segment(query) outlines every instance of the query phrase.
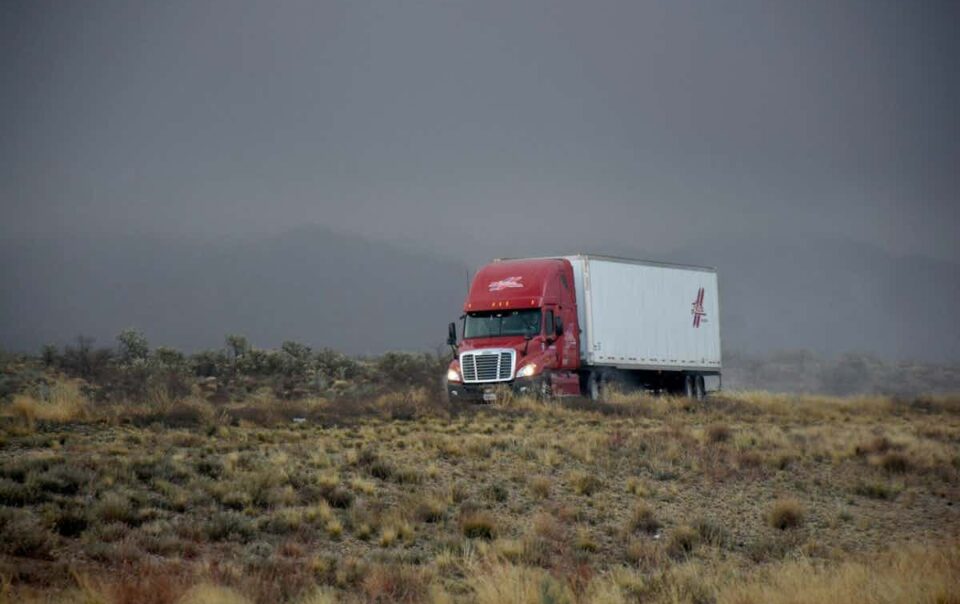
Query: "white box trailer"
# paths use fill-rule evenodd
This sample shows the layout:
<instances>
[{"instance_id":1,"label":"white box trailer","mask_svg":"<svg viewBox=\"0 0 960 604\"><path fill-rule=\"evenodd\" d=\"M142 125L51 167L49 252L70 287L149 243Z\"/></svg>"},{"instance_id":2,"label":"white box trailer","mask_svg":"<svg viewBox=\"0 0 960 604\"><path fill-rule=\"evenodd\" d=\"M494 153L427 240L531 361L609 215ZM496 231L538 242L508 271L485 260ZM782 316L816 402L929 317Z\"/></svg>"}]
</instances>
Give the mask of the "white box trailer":
<instances>
[{"instance_id":1,"label":"white box trailer","mask_svg":"<svg viewBox=\"0 0 960 604\"><path fill-rule=\"evenodd\" d=\"M694 371L706 374L719 374L721 367L718 282L716 270L712 268L670 264L588 255L566 256L573 266L579 321L582 331L580 342L581 363L590 366L607 366L629 370Z\"/></svg>"}]
</instances>

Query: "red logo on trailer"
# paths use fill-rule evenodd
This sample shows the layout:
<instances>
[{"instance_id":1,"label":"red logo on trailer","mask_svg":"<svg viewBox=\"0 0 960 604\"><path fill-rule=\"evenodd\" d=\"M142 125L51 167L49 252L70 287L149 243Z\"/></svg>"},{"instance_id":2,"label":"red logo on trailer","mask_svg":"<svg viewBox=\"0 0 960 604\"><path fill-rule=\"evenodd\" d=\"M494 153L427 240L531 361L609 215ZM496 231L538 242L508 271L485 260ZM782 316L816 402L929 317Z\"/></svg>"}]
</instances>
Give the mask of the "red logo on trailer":
<instances>
[{"instance_id":1,"label":"red logo on trailer","mask_svg":"<svg viewBox=\"0 0 960 604\"><path fill-rule=\"evenodd\" d=\"M706 316L703 305L704 297L704 288L700 287L697 296L692 304L693 326L698 329L703 319L702 318Z\"/></svg>"}]
</instances>

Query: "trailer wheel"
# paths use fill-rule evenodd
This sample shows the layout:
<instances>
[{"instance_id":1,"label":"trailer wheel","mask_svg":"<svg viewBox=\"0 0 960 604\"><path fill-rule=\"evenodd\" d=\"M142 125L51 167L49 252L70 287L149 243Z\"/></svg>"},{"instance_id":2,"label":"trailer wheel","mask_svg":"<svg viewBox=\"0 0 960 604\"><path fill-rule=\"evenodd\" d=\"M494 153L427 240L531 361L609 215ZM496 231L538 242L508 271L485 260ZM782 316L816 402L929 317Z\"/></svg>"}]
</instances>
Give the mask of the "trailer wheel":
<instances>
[{"instance_id":1,"label":"trailer wheel","mask_svg":"<svg viewBox=\"0 0 960 604\"><path fill-rule=\"evenodd\" d=\"M696 394L696 384L695 377L689 374L684 376L683 388L684 397L690 399L695 398Z\"/></svg>"},{"instance_id":2,"label":"trailer wheel","mask_svg":"<svg viewBox=\"0 0 960 604\"><path fill-rule=\"evenodd\" d=\"M698 374L695 378L695 396L698 401L703 401L706 397L704 377Z\"/></svg>"}]
</instances>

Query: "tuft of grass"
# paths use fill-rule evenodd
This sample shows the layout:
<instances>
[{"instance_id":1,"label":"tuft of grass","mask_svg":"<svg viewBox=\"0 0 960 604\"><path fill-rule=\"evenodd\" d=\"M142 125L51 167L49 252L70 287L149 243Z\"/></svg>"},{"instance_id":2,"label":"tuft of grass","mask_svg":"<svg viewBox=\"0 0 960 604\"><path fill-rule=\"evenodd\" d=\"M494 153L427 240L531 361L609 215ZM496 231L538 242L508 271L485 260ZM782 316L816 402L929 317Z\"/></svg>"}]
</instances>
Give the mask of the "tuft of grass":
<instances>
[{"instance_id":1,"label":"tuft of grass","mask_svg":"<svg viewBox=\"0 0 960 604\"><path fill-rule=\"evenodd\" d=\"M400 468L395 468L392 474L393 481L399 484L420 484L423 480L423 475L417 467L409 466L401 466Z\"/></svg>"},{"instance_id":2,"label":"tuft of grass","mask_svg":"<svg viewBox=\"0 0 960 604\"><path fill-rule=\"evenodd\" d=\"M255 523L247 517L236 512L227 511L215 513L204 523L203 529L206 537L212 541L230 541L245 542L250 540L255 534Z\"/></svg>"},{"instance_id":3,"label":"tuft of grass","mask_svg":"<svg viewBox=\"0 0 960 604\"><path fill-rule=\"evenodd\" d=\"M726 423L716 422L707 426L705 433L708 442L713 443L719 443L729 441L732 436L732 430Z\"/></svg>"},{"instance_id":4,"label":"tuft of grass","mask_svg":"<svg viewBox=\"0 0 960 604\"><path fill-rule=\"evenodd\" d=\"M106 493L94 506L93 511L94 516L101 523L106 524L118 522L130 525L136 523L136 510L131 500L126 494L114 491Z\"/></svg>"},{"instance_id":5,"label":"tuft of grass","mask_svg":"<svg viewBox=\"0 0 960 604\"><path fill-rule=\"evenodd\" d=\"M665 565L665 553L660 542L646 539L632 539L627 545L624 551L624 557L627 563L635 567L643 569L654 569L659 568Z\"/></svg>"},{"instance_id":6,"label":"tuft of grass","mask_svg":"<svg viewBox=\"0 0 960 604\"><path fill-rule=\"evenodd\" d=\"M507 500L509 496L509 491L501 482L494 482L486 487L484 490L484 496L492 501L501 503Z\"/></svg>"},{"instance_id":7,"label":"tuft of grass","mask_svg":"<svg viewBox=\"0 0 960 604\"><path fill-rule=\"evenodd\" d=\"M60 465L54 467L36 477L36 485L40 490L59 495L77 495L81 489L92 481L93 475L90 471L69 465Z\"/></svg>"},{"instance_id":8,"label":"tuft of grass","mask_svg":"<svg viewBox=\"0 0 960 604\"><path fill-rule=\"evenodd\" d=\"M857 445L854 450L855 454L860 455L877 454L884 453L895 448L893 443L885 436L876 436L876 437L866 442Z\"/></svg>"},{"instance_id":9,"label":"tuft of grass","mask_svg":"<svg viewBox=\"0 0 960 604\"><path fill-rule=\"evenodd\" d=\"M714 520L706 518L699 518L692 525L697 532L701 542L715 547L722 548L726 547L733 541L729 531L723 526Z\"/></svg>"},{"instance_id":10,"label":"tuft of grass","mask_svg":"<svg viewBox=\"0 0 960 604\"><path fill-rule=\"evenodd\" d=\"M392 526L385 526L381 528L381 532L379 540L379 545L382 547L390 547L398 540L399 534L396 528Z\"/></svg>"},{"instance_id":11,"label":"tuft of grass","mask_svg":"<svg viewBox=\"0 0 960 604\"><path fill-rule=\"evenodd\" d=\"M374 566L367 571L362 583L362 588L368 602L419 602L425 600L431 580L429 573L426 569L400 564L380 564Z\"/></svg>"},{"instance_id":12,"label":"tuft of grass","mask_svg":"<svg viewBox=\"0 0 960 604\"><path fill-rule=\"evenodd\" d=\"M419 499L415 506L414 513L415 517L422 522L433 523L441 521L446 514L447 506L447 502L443 499L434 495L425 495Z\"/></svg>"},{"instance_id":13,"label":"tuft of grass","mask_svg":"<svg viewBox=\"0 0 960 604\"><path fill-rule=\"evenodd\" d=\"M647 502L638 502L633 508L629 517L627 525L628 532L636 532L655 533L661 526L652 507Z\"/></svg>"},{"instance_id":14,"label":"tuft of grass","mask_svg":"<svg viewBox=\"0 0 960 604\"><path fill-rule=\"evenodd\" d=\"M352 492L345 488L340 486L336 486L322 492L322 496L328 503L333 508L345 509L350 507L354 500L354 496Z\"/></svg>"},{"instance_id":15,"label":"tuft of grass","mask_svg":"<svg viewBox=\"0 0 960 604\"><path fill-rule=\"evenodd\" d=\"M918 603L954 603L960 590L960 545L954 541L942 544L911 545L865 559L846 560L836 565L823 565L806 558L781 563L766 572L738 582L725 585L716 596L717 604L786 604L832 602L856 602L862 604L885 604L892 601Z\"/></svg>"},{"instance_id":16,"label":"tuft of grass","mask_svg":"<svg viewBox=\"0 0 960 604\"><path fill-rule=\"evenodd\" d=\"M602 488L603 484L601 480L594 474L580 471L576 471L571 473L569 480L573 490L578 495L591 496Z\"/></svg>"},{"instance_id":17,"label":"tuft of grass","mask_svg":"<svg viewBox=\"0 0 960 604\"><path fill-rule=\"evenodd\" d=\"M460 523L461 532L464 536L471 539L480 539L491 540L496 536L497 530L497 525L495 519L491 513L484 511L474 511L465 513L461 516Z\"/></svg>"},{"instance_id":18,"label":"tuft of grass","mask_svg":"<svg viewBox=\"0 0 960 604\"><path fill-rule=\"evenodd\" d=\"M647 497L653 494L651 490L644 480L638 477L629 477L626 482L626 488L627 492L640 497Z\"/></svg>"},{"instance_id":19,"label":"tuft of grass","mask_svg":"<svg viewBox=\"0 0 960 604\"><path fill-rule=\"evenodd\" d=\"M16 482L4 478L0 478L0 505L15 507L21 507L46 500L45 494L39 489L35 482L23 483Z\"/></svg>"},{"instance_id":20,"label":"tuft of grass","mask_svg":"<svg viewBox=\"0 0 960 604\"><path fill-rule=\"evenodd\" d=\"M912 465L907 456L900 452L896 451L891 451L884 454L879 460L879 464L886 472L893 473L902 474L907 472L911 469Z\"/></svg>"},{"instance_id":21,"label":"tuft of grass","mask_svg":"<svg viewBox=\"0 0 960 604\"><path fill-rule=\"evenodd\" d=\"M233 589L221 586L210 584L201 584L192 588L183 595L181 599L177 600L177 604L252 604L252 601Z\"/></svg>"},{"instance_id":22,"label":"tuft of grass","mask_svg":"<svg viewBox=\"0 0 960 604\"><path fill-rule=\"evenodd\" d=\"M338 539L342 536L343 530L343 525L337 518L332 518L328 520L324 528L328 536L332 539Z\"/></svg>"},{"instance_id":23,"label":"tuft of grass","mask_svg":"<svg viewBox=\"0 0 960 604\"><path fill-rule=\"evenodd\" d=\"M79 381L75 380L59 380L54 383L45 396L38 398L24 394L16 395L8 408L8 412L21 420L32 429L37 421L45 421L57 423L62 423L86 421L92 418L90 403L82 393Z\"/></svg>"},{"instance_id":24,"label":"tuft of grass","mask_svg":"<svg viewBox=\"0 0 960 604\"><path fill-rule=\"evenodd\" d=\"M666 545L666 551L669 556L675 559L683 559L692 553L694 549L699 542L700 537L697 530L687 525L681 525L670 532L669 538Z\"/></svg>"},{"instance_id":25,"label":"tuft of grass","mask_svg":"<svg viewBox=\"0 0 960 604\"><path fill-rule=\"evenodd\" d=\"M281 508L272 512L265 520L263 527L267 532L280 535L291 533L297 531L304 523L304 513L302 509L288 508Z\"/></svg>"},{"instance_id":26,"label":"tuft of grass","mask_svg":"<svg viewBox=\"0 0 960 604\"><path fill-rule=\"evenodd\" d=\"M44 525L31 513L23 510L11 510L0 508L0 553L28 558L36 558L49 559L57 540Z\"/></svg>"},{"instance_id":27,"label":"tuft of grass","mask_svg":"<svg viewBox=\"0 0 960 604\"><path fill-rule=\"evenodd\" d=\"M350 487L354 490L365 495L372 495L376 493L377 484L372 481L359 478L353 478L350 482Z\"/></svg>"},{"instance_id":28,"label":"tuft of grass","mask_svg":"<svg viewBox=\"0 0 960 604\"><path fill-rule=\"evenodd\" d=\"M79 507L72 506L67 508L61 509L57 513L53 523L53 527L58 534L64 537L76 537L83 533L89 526L89 522L87 514L85 510Z\"/></svg>"},{"instance_id":29,"label":"tuft of grass","mask_svg":"<svg viewBox=\"0 0 960 604\"><path fill-rule=\"evenodd\" d=\"M377 458L367 466L367 470L372 477L382 480L388 480L392 478L395 472L394 466L385 460Z\"/></svg>"},{"instance_id":30,"label":"tuft of grass","mask_svg":"<svg viewBox=\"0 0 960 604\"><path fill-rule=\"evenodd\" d=\"M768 525L775 529L782 530L798 527L803 524L805 513L804 507L796 499L781 499L774 502L769 511L767 517Z\"/></svg>"},{"instance_id":31,"label":"tuft of grass","mask_svg":"<svg viewBox=\"0 0 960 604\"><path fill-rule=\"evenodd\" d=\"M532 493L537 497L541 499L545 499L549 497L551 489L552 483L551 479L549 477L542 475L534 475L529 480L529 487Z\"/></svg>"},{"instance_id":32,"label":"tuft of grass","mask_svg":"<svg viewBox=\"0 0 960 604\"><path fill-rule=\"evenodd\" d=\"M500 564L490 568L469 578L468 584L473 590L476 604L500 604L511 602L527 604L540 603L571 604L577 600L569 586L555 578L543 569L511 564Z\"/></svg>"},{"instance_id":33,"label":"tuft of grass","mask_svg":"<svg viewBox=\"0 0 960 604\"><path fill-rule=\"evenodd\" d=\"M892 484L884 481L872 480L861 480L853 487L853 492L858 495L873 499L882 500L892 500L896 498L904 488L900 485Z\"/></svg>"},{"instance_id":34,"label":"tuft of grass","mask_svg":"<svg viewBox=\"0 0 960 604\"><path fill-rule=\"evenodd\" d=\"M599 546L597 542L589 531L582 529L578 530L574 540L574 548L578 551L589 553L594 553L599 550Z\"/></svg>"}]
</instances>

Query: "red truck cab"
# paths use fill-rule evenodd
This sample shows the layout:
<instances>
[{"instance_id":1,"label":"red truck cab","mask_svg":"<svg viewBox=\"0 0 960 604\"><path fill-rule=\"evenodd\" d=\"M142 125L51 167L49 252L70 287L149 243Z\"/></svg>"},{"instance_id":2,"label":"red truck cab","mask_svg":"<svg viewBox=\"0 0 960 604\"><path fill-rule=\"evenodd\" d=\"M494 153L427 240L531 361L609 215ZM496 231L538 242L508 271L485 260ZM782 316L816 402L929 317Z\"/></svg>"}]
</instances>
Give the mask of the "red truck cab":
<instances>
[{"instance_id":1,"label":"red truck cab","mask_svg":"<svg viewBox=\"0 0 960 604\"><path fill-rule=\"evenodd\" d=\"M497 387L506 386L521 394L546 395L576 395L580 393L580 338L573 268L568 260L561 258L500 260L484 266L475 275L463 307L460 345L447 373L447 389L451 400L495 400ZM450 344L456 344L456 325L451 324Z\"/></svg>"}]
</instances>

